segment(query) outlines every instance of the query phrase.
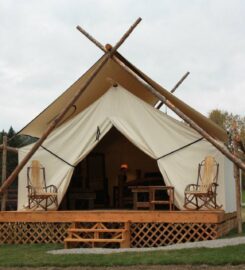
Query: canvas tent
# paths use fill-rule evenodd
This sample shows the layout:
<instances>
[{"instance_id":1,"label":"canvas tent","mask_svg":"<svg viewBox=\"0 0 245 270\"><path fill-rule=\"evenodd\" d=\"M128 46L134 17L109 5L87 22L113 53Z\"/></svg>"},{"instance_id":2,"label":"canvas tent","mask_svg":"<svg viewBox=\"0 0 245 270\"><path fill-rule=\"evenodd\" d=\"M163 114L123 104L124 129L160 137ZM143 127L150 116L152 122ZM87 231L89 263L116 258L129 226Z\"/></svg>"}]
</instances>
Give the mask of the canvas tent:
<instances>
[{"instance_id":1,"label":"canvas tent","mask_svg":"<svg viewBox=\"0 0 245 270\"><path fill-rule=\"evenodd\" d=\"M213 155L220 164L218 196L218 201L226 212L231 212L235 210L235 194L232 171L232 163L213 146L187 125L172 118L154 108L157 99L147 92L143 82L137 81L112 61L111 59L84 95L67 115L64 122L52 132L32 158L40 160L47 170L47 183L56 185L58 189L58 200L61 201L68 187L75 166L89 154L92 150L109 131L113 126L133 144L156 161L167 185L172 185L175 189L175 203L181 210L183 206L184 190L187 184L196 182L198 163L207 155ZM83 82L84 77L88 76L90 70L42 113L21 131L21 133L39 137L48 124L58 113L66 99L70 97ZM224 140L225 136L222 131L203 116L173 96L171 96L173 102L182 106L186 113L202 123L203 127L213 132L214 137ZM19 174L18 209L22 210L27 203L26 176L26 169L29 164ZM32 146L27 146L19 149L20 162ZM108 78L112 78L120 84L116 87L112 87ZM99 139L95 137L99 128Z\"/></svg>"}]
</instances>

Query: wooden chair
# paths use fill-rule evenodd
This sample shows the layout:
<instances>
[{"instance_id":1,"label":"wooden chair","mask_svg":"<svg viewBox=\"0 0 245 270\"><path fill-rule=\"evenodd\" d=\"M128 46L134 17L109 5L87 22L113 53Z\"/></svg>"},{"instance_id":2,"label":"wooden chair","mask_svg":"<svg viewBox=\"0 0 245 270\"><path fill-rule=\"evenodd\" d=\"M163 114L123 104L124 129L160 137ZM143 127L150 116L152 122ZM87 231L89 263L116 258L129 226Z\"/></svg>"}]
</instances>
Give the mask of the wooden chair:
<instances>
[{"instance_id":1,"label":"wooden chair","mask_svg":"<svg viewBox=\"0 0 245 270\"><path fill-rule=\"evenodd\" d=\"M34 210L38 208L41 208L47 211L47 209L50 205L55 204L57 210L58 206L58 202L57 195L58 195L56 186L52 185L47 186L46 183L45 168L41 166L40 162L37 160L32 160L32 162L31 166L27 168L27 178L28 200L28 208Z\"/></svg>"},{"instance_id":2,"label":"wooden chair","mask_svg":"<svg viewBox=\"0 0 245 270\"><path fill-rule=\"evenodd\" d=\"M194 209L199 209L203 208L212 209L218 209L223 207L218 205L216 200L217 194L217 190L218 184L217 184L219 168L219 165L212 156L208 156L198 165L198 173L197 184L189 184L186 188L184 193L185 197L184 202L184 207L189 210Z\"/></svg>"}]
</instances>

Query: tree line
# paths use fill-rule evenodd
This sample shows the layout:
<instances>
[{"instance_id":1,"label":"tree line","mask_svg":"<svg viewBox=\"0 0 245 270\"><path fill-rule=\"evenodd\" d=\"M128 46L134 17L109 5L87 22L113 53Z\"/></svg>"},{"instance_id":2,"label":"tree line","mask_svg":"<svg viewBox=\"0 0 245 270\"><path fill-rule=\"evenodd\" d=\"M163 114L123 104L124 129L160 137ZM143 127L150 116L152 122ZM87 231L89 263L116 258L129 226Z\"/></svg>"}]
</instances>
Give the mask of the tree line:
<instances>
[{"instance_id":1,"label":"tree line","mask_svg":"<svg viewBox=\"0 0 245 270\"><path fill-rule=\"evenodd\" d=\"M8 144L8 146L15 148L19 148L34 142L37 139L28 136L18 135L12 126L11 126L7 132L3 130L0 134L0 144L2 144L4 135L5 136L7 136ZM8 151L7 156L7 178L18 164L18 155L15 153ZM0 151L0 169L1 167L0 176L0 183L2 183L2 154L1 156L2 151ZM17 185L17 181L14 181L11 187L16 187Z\"/></svg>"}]
</instances>

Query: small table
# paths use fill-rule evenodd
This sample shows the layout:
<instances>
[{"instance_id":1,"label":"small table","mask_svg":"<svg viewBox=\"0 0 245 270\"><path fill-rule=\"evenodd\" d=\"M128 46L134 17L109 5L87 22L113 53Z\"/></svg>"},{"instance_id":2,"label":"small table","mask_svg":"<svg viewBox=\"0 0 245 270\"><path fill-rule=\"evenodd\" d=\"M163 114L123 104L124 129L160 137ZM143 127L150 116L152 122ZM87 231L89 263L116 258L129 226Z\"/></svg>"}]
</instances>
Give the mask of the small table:
<instances>
[{"instance_id":1,"label":"small table","mask_svg":"<svg viewBox=\"0 0 245 270\"><path fill-rule=\"evenodd\" d=\"M144 208L148 208L151 210L155 210L155 205L158 204L162 204L160 205L167 204L169 205L169 210L172 211L174 206L174 187L172 186L133 186L131 187L133 194L133 201L134 209ZM168 200L156 200L155 197L155 192L160 190L165 190L167 191L169 196ZM149 201L148 201L142 202L144 201L138 201L138 193L149 193Z\"/></svg>"}]
</instances>

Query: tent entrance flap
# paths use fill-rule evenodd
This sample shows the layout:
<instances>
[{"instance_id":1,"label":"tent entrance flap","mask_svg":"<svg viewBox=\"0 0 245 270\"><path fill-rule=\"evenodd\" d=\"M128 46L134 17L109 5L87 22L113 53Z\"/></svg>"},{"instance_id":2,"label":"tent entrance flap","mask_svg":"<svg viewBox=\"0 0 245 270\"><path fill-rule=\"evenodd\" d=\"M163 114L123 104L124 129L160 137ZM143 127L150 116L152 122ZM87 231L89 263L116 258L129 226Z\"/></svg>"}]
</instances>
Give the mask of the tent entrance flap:
<instances>
[{"instance_id":1,"label":"tent entrance flap","mask_svg":"<svg viewBox=\"0 0 245 270\"><path fill-rule=\"evenodd\" d=\"M113 127L103 138L93 150L76 166L67 191L61 204L59 209L66 210L99 209L118 209L122 208L129 209L133 209L133 194L130 188L133 185L164 185L164 180L158 168L157 162L136 147L119 132ZM161 190L162 194L156 195L165 197L169 195ZM168 206L159 206L163 208ZM148 198L141 198L144 200ZM146 193L144 196L148 196Z\"/></svg>"}]
</instances>

